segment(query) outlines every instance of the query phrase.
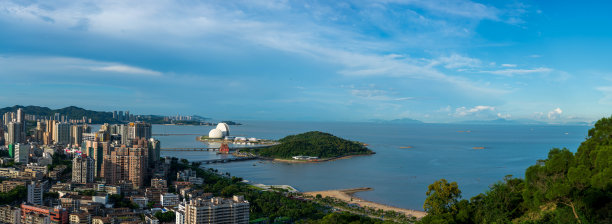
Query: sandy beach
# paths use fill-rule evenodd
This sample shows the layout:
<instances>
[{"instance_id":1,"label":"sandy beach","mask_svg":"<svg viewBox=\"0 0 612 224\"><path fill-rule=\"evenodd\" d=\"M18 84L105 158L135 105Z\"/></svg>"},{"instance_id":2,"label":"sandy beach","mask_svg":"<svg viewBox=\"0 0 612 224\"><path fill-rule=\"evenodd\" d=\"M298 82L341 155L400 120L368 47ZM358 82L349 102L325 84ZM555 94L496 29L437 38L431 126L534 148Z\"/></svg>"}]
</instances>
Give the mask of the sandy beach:
<instances>
[{"instance_id":1,"label":"sandy beach","mask_svg":"<svg viewBox=\"0 0 612 224\"><path fill-rule=\"evenodd\" d=\"M413 216L417 218L421 218L425 216L426 212L407 209L395 207L378 203L367 201L354 196L352 195L357 192L366 191L372 190L372 188L352 188L354 189L331 190L324 191L304 192L305 195L309 195L315 197L318 193L323 197L332 197L344 201L348 203L353 203L361 205L359 206L370 207L376 209L389 210L398 212L403 213L408 216Z\"/></svg>"}]
</instances>

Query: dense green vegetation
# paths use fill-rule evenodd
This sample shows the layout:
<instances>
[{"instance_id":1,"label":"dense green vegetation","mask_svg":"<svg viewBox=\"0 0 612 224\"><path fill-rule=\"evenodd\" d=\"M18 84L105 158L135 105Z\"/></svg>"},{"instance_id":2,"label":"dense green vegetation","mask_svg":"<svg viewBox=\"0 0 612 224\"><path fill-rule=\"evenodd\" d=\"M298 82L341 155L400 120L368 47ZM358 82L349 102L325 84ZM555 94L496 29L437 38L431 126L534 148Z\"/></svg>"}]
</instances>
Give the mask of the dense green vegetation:
<instances>
[{"instance_id":1,"label":"dense green vegetation","mask_svg":"<svg viewBox=\"0 0 612 224\"><path fill-rule=\"evenodd\" d=\"M175 220L175 214L173 211L163 212L159 211L154 214L154 215L161 223L168 222L174 222Z\"/></svg>"},{"instance_id":2,"label":"dense green vegetation","mask_svg":"<svg viewBox=\"0 0 612 224\"><path fill-rule=\"evenodd\" d=\"M4 204L11 202L19 202L25 200L27 196L27 188L24 186L18 186L16 187L10 191L6 192L0 192L0 203L1 201L3 205Z\"/></svg>"},{"instance_id":3,"label":"dense green vegetation","mask_svg":"<svg viewBox=\"0 0 612 224\"><path fill-rule=\"evenodd\" d=\"M394 222L389 222L376 219L369 218L364 216L357 215L346 212L341 212L337 213L332 213L328 214L321 219L317 220L308 220L302 221L302 223L317 224L377 224L392 223Z\"/></svg>"},{"instance_id":4,"label":"dense green vegetation","mask_svg":"<svg viewBox=\"0 0 612 224\"><path fill-rule=\"evenodd\" d=\"M343 139L330 134L317 131L312 131L296 135L290 135L279 140L280 144L267 148L250 150L250 151L265 157L280 158L289 158L300 155L305 156L313 156L321 158L331 158L350 155L356 155L373 154L373 152L360 143Z\"/></svg>"},{"instance_id":5,"label":"dense green vegetation","mask_svg":"<svg viewBox=\"0 0 612 224\"><path fill-rule=\"evenodd\" d=\"M136 209L140 207L135 203L130 201L130 199L121 195L115 194L111 194L108 196L110 204L113 204L115 208L127 208Z\"/></svg>"},{"instance_id":6,"label":"dense green vegetation","mask_svg":"<svg viewBox=\"0 0 612 224\"><path fill-rule=\"evenodd\" d=\"M241 178L219 174L212 168L207 170L201 169L197 163L192 164L181 162L174 157L171 162L168 178L170 182L177 179L175 174L177 171L190 168L196 171L198 177L202 177L206 180L204 185L198 187L206 192L211 192L214 196L230 197L234 195L243 195L250 203L250 219L254 220L262 218L272 221L280 219L287 219L298 222L311 223L350 223L348 222L323 222L323 218L338 220L344 218L352 220L367 220L360 223L381 223L378 220L354 215L342 215L338 218L335 214L330 217L330 208L318 204L310 201L302 200L295 198L291 193L285 193L266 191L262 191L250 185L243 183Z\"/></svg>"},{"instance_id":7,"label":"dense green vegetation","mask_svg":"<svg viewBox=\"0 0 612 224\"><path fill-rule=\"evenodd\" d=\"M612 223L612 117L600 119L588 133L588 137L579 147L575 154L566 149L551 149L546 160L541 160L526 170L524 179L514 178L507 176L503 182L499 182L490 187L489 191L473 197L469 200L460 200L461 191L455 182L449 183L444 179L437 181L429 186L424 207L429 214L419 222L424 223L598 223Z\"/></svg>"}]
</instances>

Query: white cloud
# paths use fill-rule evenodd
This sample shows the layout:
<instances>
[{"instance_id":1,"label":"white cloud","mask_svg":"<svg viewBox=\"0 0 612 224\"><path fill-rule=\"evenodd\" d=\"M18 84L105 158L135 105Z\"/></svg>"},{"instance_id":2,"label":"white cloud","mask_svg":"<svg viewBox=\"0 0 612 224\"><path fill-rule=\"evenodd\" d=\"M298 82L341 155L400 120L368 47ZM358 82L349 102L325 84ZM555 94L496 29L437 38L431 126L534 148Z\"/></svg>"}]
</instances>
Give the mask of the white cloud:
<instances>
[{"instance_id":1,"label":"white cloud","mask_svg":"<svg viewBox=\"0 0 612 224\"><path fill-rule=\"evenodd\" d=\"M501 64L502 67L517 67L517 65L515 64Z\"/></svg>"},{"instance_id":2,"label":"white cloud","mask_svg":"<svg viewBox=\"0 0 612 224\"><path fill-rule=\"evenodd\" d=\"M448 1L440 1L432 0L426 1L404 0L381 0L384 2L400 3L401 4L414 5L435 13L459 17L474 19L482 19L499 20L500 10L494 7L484 5L484 4L474 2L466 0Z\"/></svg>"},{"instance_id":3,"label":"white cloud","mask_svg":"<svg viewBox=\"0 0 612 224\"><path fill-rule=\"evenodd\" d=\"M478 67L481 65L481 61L478 59L462 56L458 54L452 54L451 56L439 58L435 63L439 63L443 64L444 67L450 69L463 68L468 67L466 68Z\"/></svg>"},{"instance_id":4,"label":"white cloud","mask_svg":"<svg viewBox=\"0 0 612 224\"><path fill-rule=\"evenodd\" d=\"M477 113L484 111L494 111L496 107L480 105L472 108L460 107L455 109L455 116L457 116L461 117Z\"/></svg>"},{"instance_id":5,"label":"white cloud","mask_svg":"<svg viewBox=\"0 0 612 224\"><path fill-rule=\"evenodd\" d=\"M365 99L369 100L384 101L403 101L416 99L413 97L394 97L390 96L388 92L383 90L373 89L353 89L350 91L351 95Z\"/></svg>"},{"instance_id":6,"label":"white cloud","mask_svg":"<svg viewBox=\"0 0 612 224\"><path fill-rule=\"evenodd\" d=\"M6 72L18 72L22 75L39 76L44 75L47 73L54 73L77 76L85 76L91 73L101 73L128 76L162 76L161 72L149 69L133 66L112 62L100 61L80 58L47 56L27 56L23 55L11 56L6 56L0 55L0 65L4 70ZM30 66L35 63L38 66Z\"/></svg>"},{"instance_id":7,"label":"white cloud","mask_svg":"<svg viewBox=\"0 0 612 224\"><path fill-rule=\"evenodd\" d=\"M541 68L527 69L508 69L498 70L484 71L480 71L481 73L485 73L497 75L508 76L521 75L539 73L549 73L553 71L554 70L549 68L543 67L539 67Z\"/></svg>"},{"instance_id":8,"label":"white cloud","mask_svg":"<svg viewBox=\"0 0 612 224\"><path fill-rule=\"evenodd\" d=\"M550 120L555 120L559 119L561 115L564 112L559 108L557 106L557 108L553 110L548 112L547 117Z\"/></svg>"},{"instance_id":9,"label":"white cloud","mask_svg":"<svg viewBox=\"0 0 612 224\"><path fill-rule=\"evenodd\" d=\"M497 113L497 116L498 118L507 119L511 117L511 114L505 113L507 114Z\"/></svg>"},{"instance_id":10,"label":"white cloud","mask_svg":"<svg viewBox=\"0 0 612 224\"><path fill-rule=\"evenodd\" d=\"M107 65L109 66L95 67L90 68L91 70L96 71L106 71L113 72L130 74L143 75L160 76L162 73L152 70L141 68L123 65Z\"/></svg>"}]
</instances>

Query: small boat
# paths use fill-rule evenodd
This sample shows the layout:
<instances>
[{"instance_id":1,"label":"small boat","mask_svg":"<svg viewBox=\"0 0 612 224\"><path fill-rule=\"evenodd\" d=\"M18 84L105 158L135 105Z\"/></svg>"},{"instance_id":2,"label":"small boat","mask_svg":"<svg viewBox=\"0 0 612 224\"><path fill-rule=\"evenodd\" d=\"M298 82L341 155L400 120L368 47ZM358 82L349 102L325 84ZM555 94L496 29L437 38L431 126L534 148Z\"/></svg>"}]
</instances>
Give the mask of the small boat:
<instances>
[{"instance_id":1,"label":"small boat","mask_svg":"<svg viewBox=\"0 0 612 224\"><path fill-rule=\"evenodd\" d=\"M398 148L403 149L409 149L414 147L411 146L401 146Z\"/></svg>"},{"instance_id":2,"label":"small boat","mask_svg":"<svg viewBox=\"0 0 612 224\"><path fill-rule=\"evenodd\" d=\"M485 149L485 147L473 147L473 149Z\"/></svg>"},{"instance_id":3,"label":"small boat","mask_svg":"<svg viewBox=\"0 0 612 224\"><path fill-rule=\"evenodd\" d=\"M256 166L255 162L253 165L252 163L252 166Z\"/></svg>"}]
</instances>

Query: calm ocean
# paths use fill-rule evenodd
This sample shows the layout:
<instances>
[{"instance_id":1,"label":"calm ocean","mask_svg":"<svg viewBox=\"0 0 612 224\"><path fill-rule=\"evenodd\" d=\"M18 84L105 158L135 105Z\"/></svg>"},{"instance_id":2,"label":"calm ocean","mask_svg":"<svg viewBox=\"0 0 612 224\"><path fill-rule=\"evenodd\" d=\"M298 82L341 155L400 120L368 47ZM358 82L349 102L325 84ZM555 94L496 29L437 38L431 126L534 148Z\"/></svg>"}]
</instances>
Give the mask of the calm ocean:
<instances>
[{"instance_id":1,"label":"calm ocean","mask_svg":"<svg viewBox=\"0 0 612 224\"><path fill-rule=\"evenodd\" d=\"M441 178L458 182L464 198L469 198L488 189L490 185L510 174L519 177L523 177L525 169L540 159L546 158L548 152L552 147L567 148L574 151L585 138L590 127L582 126L485 125L447 124L399 124L312 122L271 122L247 121L243 126L230 126L232 135L271 139L278 139L287 135L316 130L330 133L340 137L367 143L376 154L322 163L295 164L249 161L209 165L208 166L257 183L270 184L286 184L291 185L301 191L308 191L365 187L373 187L373 191L357 193L359 197L376 202L405 208L422 210L426 190L428 185ZM197 133L206 134L214 127L200 126L172 126L154 125L153 134L188 133ZM196 147L205 144L195 140L195 136L158 136L163 147ZM164 151L161 156L171 156L196 160L219 158L214 152L172 152ZM403 145L413 147L401 149ZM484 149L473 149L473 147L484 147Z\"/></svg>"}]
</instances>

